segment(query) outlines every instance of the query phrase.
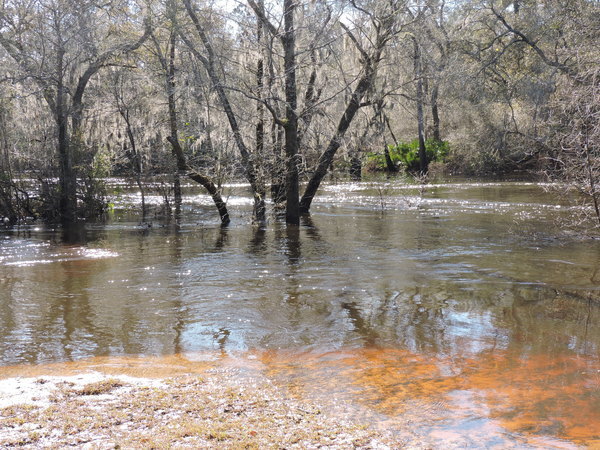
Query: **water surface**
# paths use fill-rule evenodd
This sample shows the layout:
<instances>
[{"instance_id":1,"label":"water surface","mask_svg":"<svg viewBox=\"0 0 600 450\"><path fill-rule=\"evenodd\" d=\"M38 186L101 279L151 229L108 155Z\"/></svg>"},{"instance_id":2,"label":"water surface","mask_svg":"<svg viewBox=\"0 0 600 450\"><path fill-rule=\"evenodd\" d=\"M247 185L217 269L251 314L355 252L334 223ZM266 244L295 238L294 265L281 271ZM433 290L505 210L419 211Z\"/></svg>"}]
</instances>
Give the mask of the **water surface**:
<instances>
[{"instance_id":1,"label":"water surface","mask_svg":"<svg viewBox=\"0 0 600 450\"><path fill-rule=\"evenodd\" d=\"M575 212L538 184L517 182L436 184L421 188L396 182L328 184L315 202L313 212L298 229L286 227L274 218L263 229L249 226L251 202L244 186L233 186L228 193L233 222L227 229L220 228L208 196L189 186L179 225L156 216L141 223L134 210L137 194L127 191L116 199L116 210L108 224L90 224L76 231L33 227L0 232L0 363L4 367L81 360L93 357L182 355L192 361L200 355L248 360L248 370L262 370L297 395L329 401L332 412L339 406L385 428L412 419L428 438L457 445L542 446L598 443L600 436L600 299L600 242L563 233L555 223ZM160 203L160 197L150 197L150 202Z\"/></svg>"}]
</instances>

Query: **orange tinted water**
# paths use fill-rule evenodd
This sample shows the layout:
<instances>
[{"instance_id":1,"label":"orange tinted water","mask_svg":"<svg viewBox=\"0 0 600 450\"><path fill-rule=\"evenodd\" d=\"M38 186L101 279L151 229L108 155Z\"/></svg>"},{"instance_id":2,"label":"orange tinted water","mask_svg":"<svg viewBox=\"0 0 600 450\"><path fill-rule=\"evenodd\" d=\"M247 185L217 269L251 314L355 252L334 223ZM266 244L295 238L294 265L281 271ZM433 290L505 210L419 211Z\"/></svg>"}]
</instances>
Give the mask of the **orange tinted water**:
<instances>
[{"instance_id":1,"label":"orange tinted water","mask_svg":"<svg viewBox=\"0 0 600 450\"><path fill-rule=\"evenodd\" d=\"M154 378L223 370L223 376L236 376L242 381L265 376L296 397L316 402L328 413L372 425L402 437L407 428L436 446L451 442L454 446L511 447L515 446L552 447L567 447L571 445L600 446L600 364L571 354L550 358L546 355L530 355L522 357L508 352L483 353L476 358L450 359L428 357L397 349L366 349L362 348L322 353L310 352L260 351L230 355L220 352L174 355L162 357L99 357L73 362L31 366L10 366L0 368L0 378L70 375L91 371Z\"/></svg>"},{"instance_id":2,"label":"orange tinted water","mask_svg":"<svg viewBox=\"0 0 600 450\"><path fill-rule=\"evenodd\" d=\"M429 358L396 349L360 349L332 353L295 355L277 352L263 354L262 360L270 376L281 380L292 379L292 389L298 396L309 396L322 399L335 398L340 408L355 404L370 421L377 416L381 425L393 428L394 424L410 422L423 429L422 433L440 437L459 436L466 439L465 443L495 443L499 445L521 442L538 445L562 445L561 441L553 442L554 438L584 445L600 445L600 366L598 362L571 355L549 357L543 354L522 357L508 352L483 353L476 358L447 360L438 358Z\"/></svg>"}]
</instances>

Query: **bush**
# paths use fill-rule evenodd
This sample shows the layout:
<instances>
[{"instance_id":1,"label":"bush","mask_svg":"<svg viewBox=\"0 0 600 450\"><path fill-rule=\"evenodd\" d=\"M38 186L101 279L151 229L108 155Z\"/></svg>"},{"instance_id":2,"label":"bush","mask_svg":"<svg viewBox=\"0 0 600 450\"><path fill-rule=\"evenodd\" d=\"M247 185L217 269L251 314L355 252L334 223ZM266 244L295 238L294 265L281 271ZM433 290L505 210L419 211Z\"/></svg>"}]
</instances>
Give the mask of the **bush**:
<instances>
[{"instance_id":1,"label":"bush","mask_svg":"<svg viewBox=\"0 0 600 450\"><path fill-rule=\"evenodd\" d=\"M393 163L396 167L401 166L408 172L413 172L418 171L420 167L419 148L419 141L416 139L408 143L400 142L396 145L389 145L387 146L390 157ZM448 155L449 145L447 141L440 141L432 139L427 139L425 143L427 157L429 162L443 162L444 158ZM387 169L385 155L382 153L369 152L367 155L366 169L373 171L383 171Z\"/></svg>"}]
</instances>

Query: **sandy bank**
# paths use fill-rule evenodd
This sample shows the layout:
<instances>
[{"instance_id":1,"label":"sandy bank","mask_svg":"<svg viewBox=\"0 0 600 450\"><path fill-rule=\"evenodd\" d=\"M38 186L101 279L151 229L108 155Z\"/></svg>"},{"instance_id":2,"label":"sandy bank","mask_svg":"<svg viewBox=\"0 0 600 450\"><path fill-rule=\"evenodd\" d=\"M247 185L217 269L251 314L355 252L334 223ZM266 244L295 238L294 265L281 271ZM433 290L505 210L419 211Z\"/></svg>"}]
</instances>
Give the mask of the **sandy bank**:
<instances>
[{"instance_id":1,"label":"sandy bank","mask_svg":"<svg viewBox=\"0 0 600 450\"><path fill-rule=\"evenodd\" d=\"M125 448L393 448L408 445L412 448L424 448L408 434L404 438L387 436L364 425L340 418L327 417L316 404L291 398L266 379L253 379L238 377L235 369L218 369L199 374L160 378L149 378L88 372L66 376L13 377L0 380L0 447L37 448L61 448L67 446L92 449Z\"/></svg>"}]
</instances>

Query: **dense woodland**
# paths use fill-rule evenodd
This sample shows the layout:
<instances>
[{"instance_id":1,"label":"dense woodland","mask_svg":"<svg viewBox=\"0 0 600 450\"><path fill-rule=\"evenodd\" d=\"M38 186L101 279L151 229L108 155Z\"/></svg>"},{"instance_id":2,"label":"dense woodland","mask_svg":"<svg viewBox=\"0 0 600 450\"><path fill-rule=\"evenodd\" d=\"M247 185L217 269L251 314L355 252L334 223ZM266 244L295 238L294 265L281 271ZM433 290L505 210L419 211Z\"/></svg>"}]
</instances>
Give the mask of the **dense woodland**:
<instances>
[{"instance_id":1,"label":"dense woodland","mask_svg":"<svg viewBox=\"0 0 600 450\"><path fill-rule=\"evenodd\" d=\"M0 8L0 215L10 225L32 218L67 223L100 215L106 210L106 177L125 177L142 191L142 211L148 211L143 197L151 180L176 204L184 179L200 183L212 197L223 224L229 223L228 206L220 194L224 182L245 179L254 198L254 221L262 223L272 204L284 207L287 223L298 224L300 215L308 212L319 187L332 170L358 178L363 171L410 172L422 178L432 171L469 174L537 173L578 190L593 220L600 224L600 3L596 0L310 0L253 0L208 2L193 0L3 0Z\"/></svg>"}]
</instances>

